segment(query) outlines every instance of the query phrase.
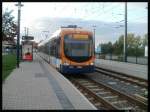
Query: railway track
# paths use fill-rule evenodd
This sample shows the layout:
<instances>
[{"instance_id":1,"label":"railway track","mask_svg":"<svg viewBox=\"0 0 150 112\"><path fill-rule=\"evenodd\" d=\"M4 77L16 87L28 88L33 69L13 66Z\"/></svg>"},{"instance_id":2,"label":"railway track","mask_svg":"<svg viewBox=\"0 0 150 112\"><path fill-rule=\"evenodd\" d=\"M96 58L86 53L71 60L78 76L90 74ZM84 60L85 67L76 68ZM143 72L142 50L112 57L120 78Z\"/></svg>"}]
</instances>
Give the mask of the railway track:
<instances>
[{"instance_id":1,"label":"railway track","mask_svg":"<svg viewBox=\"0 0 150 112\"><path fill-rule=\"evenodd\" d=\"M131 110L136 111L143 112L147 111L147 104L126 94L119 91L104 84L100 83L97 82L88 78L76 78L70 77L72 78L69 78L72 83L86 96L89 101L95 105L98 109L115 110Z\"/></svg>"},{"instance_id":2,"label":"railway track","mask_svg":"<svg viewBox=\"0 0 150 112\"><path fill-rule=\"evenodd\" d=\"M76 77L78 78L74 78L69 76L70 77L67 77L89 100L91 103L95 105L98 109L107 110L131 110L137 112L146 112L148 107L147 102L143 101L142 101L139 99L128 95L113 88L105 84L98 82L95 81L86 77L82 78ZM46 59L45 61L47 62Z\"/></svg>"},{"instance_id":3,"label":"railway track","mask_svg":"<svg viewBox=\"0 0 150 112\"><path fill-rule=\"evenodd\" d=\"M122 73L110 70L99 67L94 67L96 68L96 72L99 72L110 76L118 79L121 80L134 84L135 84L142 87L147 88L148 87L148 83L147 80L140 78L132 76Z\"/></svg>"},{"instance_id":4,"label":"railway track","mask_svg":"<svg viewBox=\"0 0 150 112\"><path fill-rule=\"evenodd\" d=\"M96 67L96 70L95 71L99 73L101 73L101 75L103 75L111 77L120 81L120 82L124 82L126 84L130 84L130 86L132 86L136 87L136 86L142 89L140 90L145 92L142 92L142 94L140 93L141 94L140 97L138 97L140 96L136 94L133 96L137 97L141 98L142 98L143 101L147 102L147 94L144 94L149 92L147 91L148 85L148 81L144 79L132 76L122 73L106 69L100 67Z\"/></svg>"},{"instance_id":5,"label":"railway track","mask_svg":"<svg viewBox=\"0 0 150 112\"><path fill-rule=\"evenodd\" d=\"M136 97L135 98L140 100L144 102L148 102L147 95L147 93L145 96L146 91L148 94L147 86L148 88L148 84L147 80L132 76L125 74L110 70L98 67L97 66L95 71L99 73L101 73L101 75L109 76L110 77L114 77L112 78L120 80L120 82L124 81L125 84L130 84L130 88L131 86L134 87L135 87L135 85L139 86L138 88L136 87L138 91L139 92L135 92L135 94L130 93L131 96L132 94L132 97ZM144 93L143 91L144 89Z\"/></svg>"}]
</instances>

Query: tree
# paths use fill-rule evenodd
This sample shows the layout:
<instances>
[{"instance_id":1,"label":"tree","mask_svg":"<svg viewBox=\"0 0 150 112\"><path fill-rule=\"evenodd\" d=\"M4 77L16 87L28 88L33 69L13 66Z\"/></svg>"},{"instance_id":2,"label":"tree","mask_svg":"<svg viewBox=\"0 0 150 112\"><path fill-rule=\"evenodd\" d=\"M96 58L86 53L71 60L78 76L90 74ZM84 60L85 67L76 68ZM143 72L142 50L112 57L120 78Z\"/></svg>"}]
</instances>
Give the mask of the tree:
<instances>
[{"instance_id":1,"label":"tree","mask_svg":"<svg viewBox=\"0 0 150 112\"><path fill-rule=\"evenodd\" d=\"M142 42L142 40L140 36L136 36L138 37L135 37L135 40L133 44L134 44L135 48L135 56L140 56L145 52L141 52L145 50L141 49L142 47L141 48Z\"/></svg>"},{"instance_id":2,"label":"tree","mask_svg":"<svg viewBox=\"0 0 150 112\"><path fill-rule=\"evenodd\" d=\"M15 35L16 37L17 31L17 26L15 21L14 20L14 16L11 15L13 11L13 10L8 11L8 9L6 9L4 13L3 11L2 18L2 35L3 33L2 37L3 35L3 40L12 40L13 42Z\"/></svg>"},{"instance_id":3,"label":"tree","mask_svg":"<svg viewBox=\"0 0 150 112\"><path fill-rule=\"evenodd\" d=\"M129 33L127 36L127 55L130 56L137 56L135 55L139 56L143 55L142 42L141 37L139 36L134 37L136 36L133 34L133 33ZM119 55L123 54L124 40L124 35L121 35L117 41L116 39L116 41L112 46L113 49L112 50L114 51L113 54Z\"/></svg>"},{"instance_id":4,"label":"tree","mask_svg":"<svg viewBox=\"0 0 150 112\"><path fill-rule=\"evenodd\" d=\"M107 43L103 43L98 46L101 46L101 52L104 54L112 54L112 49L113 51L112 47L112 43L110 41Z\"/></svg>"},{"instance_id":5,"label":"tree","mask_svg":"<svg viewBox=\"0 0 150 112\"><path fill-rule=\"evenodd\" d=\"M135 41L136 43L135 38L133 33L129 33L127 36L127 54L128 56L132 56L136 54L135 51L135 47L136 49L135 45L137 45L135 43Z\"/></svg>"},{"instance_id":6,"label":"tree","mask_svg":"<svg viewBox=\"0 0 150 112\"><path fill-rule=\"evenodd\" d=\"M113 53L117 55L119 55L123 54L123 49L124 39L124 35L121 35L117 41L113 44Z\"/></svg>"},{"instance_id":7,"label":"tree","mask_svg":"<svg viewBox=\"0 0 150 112\"><path fill-rule=\"evenodd\" d=\"M134 34L130 33L129 35L128 33L127 44L128 45L127 49L128 53L127 51L128 56L142 56L143 54L142 44L142 40L140 36L136 36L135 38Z\"/></svg>"},{"instance_id":8,"label":"tree","mask_svg":"<svg viewBox=\"0 0 150 112\"><path fill-rule=\"evenodd\" d=\"M144 38L139 37L141 36L138 36L134 37L136 36L132 33L128 33L127 38L127 56L144 56L144 50L146 45L148 45L148 37L147 39L148 35L146 34L145 33ZM124 35L120 35L120 36L113 45L111 42L106 43L102 43L101 46L101 50L103 54L112 54L119 55L123 55L124 39Z\"/></svg>"}]
</instances>

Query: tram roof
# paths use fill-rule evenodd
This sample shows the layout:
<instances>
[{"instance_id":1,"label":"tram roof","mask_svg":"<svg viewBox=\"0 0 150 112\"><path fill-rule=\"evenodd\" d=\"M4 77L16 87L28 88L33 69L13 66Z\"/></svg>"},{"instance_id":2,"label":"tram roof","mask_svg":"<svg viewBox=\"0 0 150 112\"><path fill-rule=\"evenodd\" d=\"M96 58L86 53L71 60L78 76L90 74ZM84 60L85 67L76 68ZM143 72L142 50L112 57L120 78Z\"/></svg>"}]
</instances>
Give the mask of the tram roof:
<instances>
[{"instance_id":1,"label":"tram roof","mask_svg":"<svg viewBox=\"0 0 150 112\"><path fill-rule=\"evenodd\" d=\"M56 37L60 34L61 30L61 29L59 29L53 33L52 36L49 37L42 41L39 45L40 46L41 46L45 44L50 41L53 37Z\"/></svg>"},{"instance_id":2,"label":"tram roof","mask_svg":"<svg viewBox=\"0 0 150 112\"><path fill-rule=\"evenodd\" d=\"M56 37L62 32L60 31L70 30L74 30L74 28L60 27L62 28L60 28L53 33L52 36L49 37L44 40L40 43L39 44L38 46L41 46L45 44L55 37ZM77 27L76 30L84 31L86 30L79 27ZM88 30L87 30L85 31L92 32Z\"/></svg>"}]
</instances>

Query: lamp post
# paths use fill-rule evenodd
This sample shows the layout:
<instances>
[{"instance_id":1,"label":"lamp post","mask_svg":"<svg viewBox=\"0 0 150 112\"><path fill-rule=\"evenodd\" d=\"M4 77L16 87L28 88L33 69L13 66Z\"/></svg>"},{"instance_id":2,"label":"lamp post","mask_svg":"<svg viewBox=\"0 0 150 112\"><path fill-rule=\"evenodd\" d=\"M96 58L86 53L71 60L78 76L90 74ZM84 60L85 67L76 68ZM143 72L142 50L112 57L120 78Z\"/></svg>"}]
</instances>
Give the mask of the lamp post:
<instances>
[{"instance_id":1,"label":"lamp post","mask_svg":"<svg viewBox=\"0 0 150 112\"><path fill-rule=\"evenodd\" d=\"M125 30L124 43L124 62L127 62L127 2L125 2Z\"/></svg>"},{"instance_id":2,"label":"lamp post","mask_svg":"<svg viewBox=\"0 0 150 112\"><path fill-rule=\"evenodd\" d=\"M18 6L18 22L17 35L17 68L19 68L19 56L20 52L19 54L20 42L20 23L21 11L21 7L24 5L20 3L22 2L17 2L19 3L14 5L17 6Z\"/></svg>"}]
</instances>

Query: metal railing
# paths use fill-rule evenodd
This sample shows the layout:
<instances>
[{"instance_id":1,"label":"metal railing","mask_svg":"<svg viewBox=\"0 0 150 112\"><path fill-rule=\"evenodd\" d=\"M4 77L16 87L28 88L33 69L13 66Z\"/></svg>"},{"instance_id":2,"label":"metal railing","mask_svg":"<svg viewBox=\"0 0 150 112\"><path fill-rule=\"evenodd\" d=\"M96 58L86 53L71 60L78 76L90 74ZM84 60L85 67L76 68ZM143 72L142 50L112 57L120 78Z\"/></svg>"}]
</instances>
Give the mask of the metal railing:
<instances>
[{"instance_id":1,"label":"metal railing","mask_svg":"<svg viewBox=\"0 0 150 112\"><path fill-rule=\"evenodd\" d=\"M127 62L129 63L140 64L144 65L148 65L148 57L138 57L134 56L136 57L131 56L127 56ZM96 54L96 58L99 59L111 60L115 61L119 61L123 62L123 56L112 55L106 54Z\"/></svg>"}]
</instances>

